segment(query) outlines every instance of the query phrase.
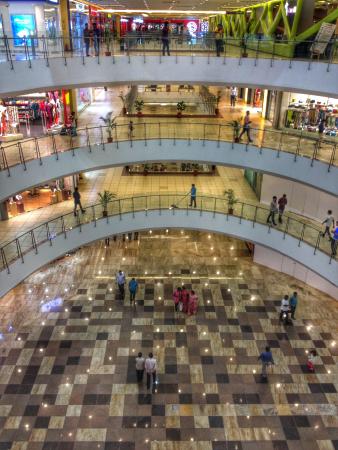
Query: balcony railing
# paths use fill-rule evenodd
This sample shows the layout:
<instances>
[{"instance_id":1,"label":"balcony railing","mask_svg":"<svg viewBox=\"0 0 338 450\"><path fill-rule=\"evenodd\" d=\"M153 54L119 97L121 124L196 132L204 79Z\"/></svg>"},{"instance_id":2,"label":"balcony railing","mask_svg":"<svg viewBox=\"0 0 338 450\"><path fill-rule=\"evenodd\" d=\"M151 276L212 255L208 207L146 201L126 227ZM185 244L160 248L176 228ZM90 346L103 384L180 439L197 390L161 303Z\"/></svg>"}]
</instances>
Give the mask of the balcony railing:
<instances>
[{"instance_id":1,"label":"balcony railing","mask_svg":"<svg viewBox=\"0 0 338 450\"><path fill-rule=\"evenodd\" d=\"M293 61L308 61L307 69L311 69L312 63L321 62L327 64L327 70L330 70L331 65L338 63L338 42L336 37L329 42L322 42L326 52L318 55L314 52L313 41L279 40L271 38L266 38L259 39L254 36L250 36L246 39L241 39L230 37L224 37L223 42L219 47L219 55L225 65L227 58L238 58L238 64L242 63L243 58L253 58L255 67L261 59L270 59L272 67L274 60L281 59L288 60L290 69ZM84 65L88 57L85 43L82 37L71 37L63 36L52 38L44 36L13 38L6 37L0 37L0 62L8 62L13 70L13 61L27 61L28 67L32 67L33 61L37 59L45 59L47 67L51 58L62 58L65 65L70 57L81 57ZM135 33L118 39L109 37L109 39L101 38L98 52L94 52L93 41L90 45L89 55L96 57L98 64L101 57L110 57L114 64L115 58L121 55L141 55L145 64L149 55L157 55L160 63L163 57L161 36L152 34L145 34L139 35ZM217 56L215 37L193 37L171 35L170 40L170 54L178 64L180 55L190 56L192 64L196 56L205 56L208 63L210 58ZM316 40L316 44L322 43Z\"/></svg>"},{"instance_id":2,"label":"balcony railing","mask_svg":"<svg viewBox=\"0 0 338 450\"><path fill-rule=\"evenodd\" d=\"M190 142L197 141L216 141L219 146L221 142L230 142L234 148L238 145L234 128L231 124L204 123L200 122L187 121L183 118L174 122L142 122L129 117L134 120L133 126L134 130L130 133L128 123L115 125L111 128L103 126L94 126L77 129L77 136L64 136L52 134L23 140L12 144L0 146L0 170L6 170L10 176L12 166L22 164L25 170L27 169L26 162L37 158L43 165L43 158L54 154L57 159L60 152L73 151L78 148L84 147L88 148L90 152L103 150L108 142L112 142L113 147L118 148L121 142L129 141L131 147L135 141L143 141L145 146L149 140L157 140L160 146L162 139L172 140L174 146L178 139L184 139ZM311 159L311 165L317 160L325 162L329 171L332 166L337 164L336 156L337 148L337 140L333 138L323 138L316 136L306 136L301 132L282 130L251 128L251 137L253 141L250 145L254 145L260 149L265 148L275 150L277 158L281 152L293 153L295 161L300 157L307 157ZM248 145L245 135L242 141ZM280 164L284 164L282 158Z\"/></svg>"},{"instance_id":3,"label":"balcony railing","mask_svg":"<svg viewBox=\"0 0 338 450\"><path fill-rule=\"evenodd\" d=\"M71 212L48 221L28 231L0 248L1 260L0 270L6 270L10 274L10 265L17 260L24 262L27 254L32 251L38 254L40 245L48 241L52 247L55 236L62 235L66 238L69 231L77 227L81 232L83 225L91 223L95 225L98 220L111 216L121 216L126 213L135 213L143 210L145 214L152 210L158 210L160 215L162 210L172 210L173 215L177 209L185 209L188 215L191 210L189 206L190 196L186 194L153 194L136 196L117 199L108 203L105 215L101 204L96 204L86 207L86 213L75 215ZM303 242L312 246L314 255L319 251L328 254L328 263L331 263L332 256L330 243L323 237L320 229L305 221L286 215L282 224L278 224L276 228L283 234L284 238L289 235L297 239L300 247ZM231 217L238 219L239 228L243 220L251 220L253 228L256 223L266 226L266 232L270 233L271 225L266 222L270 210L264 206L238 202L233 207ZM204 212L220 213L229 218L229 205L226 198L201 195L197 197L197 205L196 209L200 214Z\"/></svg>"}]
</instances>

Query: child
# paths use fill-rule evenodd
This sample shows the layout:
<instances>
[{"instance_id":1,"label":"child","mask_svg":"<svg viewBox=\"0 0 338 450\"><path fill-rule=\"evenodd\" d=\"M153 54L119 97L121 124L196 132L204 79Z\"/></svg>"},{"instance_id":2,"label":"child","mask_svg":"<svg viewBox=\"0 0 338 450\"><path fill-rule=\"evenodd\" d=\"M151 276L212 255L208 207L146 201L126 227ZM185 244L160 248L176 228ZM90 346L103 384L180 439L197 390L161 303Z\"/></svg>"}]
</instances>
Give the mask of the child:
<instances>
[{"instance_id":1,"label":"child","mask_svg":"<svg viewBox=\"0 0 338 450\"><path fill-rule=\"evenodd\" d=\"M313 373L315 371L314 364L314 358L317 356L317 352L315 350L311 350L308 355L307 367L309 371Z\"/></svg>"},{"instance_id":2,"label":"child","mask_svg":"<svg viewBox=\"0 0 338 450\"><path fill-rule=\"evenodd\" d=\"M197 313L198 302L198 298L194 291L192 290L189 297L189 302L188 313L189 315L193 315Z\"/></svg>"}]
</instances>

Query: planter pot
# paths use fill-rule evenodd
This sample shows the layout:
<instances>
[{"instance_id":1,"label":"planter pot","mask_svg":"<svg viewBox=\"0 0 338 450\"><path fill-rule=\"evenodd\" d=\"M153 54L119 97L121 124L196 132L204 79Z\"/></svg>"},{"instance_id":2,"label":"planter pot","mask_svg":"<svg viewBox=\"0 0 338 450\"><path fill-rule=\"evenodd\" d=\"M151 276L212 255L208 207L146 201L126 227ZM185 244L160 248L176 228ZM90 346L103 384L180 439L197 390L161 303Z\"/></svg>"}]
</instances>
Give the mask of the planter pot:
<instances>
[{"instance_id":1,"label":"planter pot","mask_svg":"<svg viewBox=\"0 0 338 450\"><path fill-rule=\"evenodd\" d=\"M235 137L234 140L235 143L239 143L240 141L239 142L239 137Z\"/></svg>"},{"instance_id":2,"label":"planter pot","mask_svg":"<svg viewBox=\"0 0 338 450\"><path fill-rule=\"evenodd\" d=\"M144 170L143 174L145 175L143 176L147 176L148 172L147 170Z\"/></svg>"},{"instance_id":3,"label":"planter pot","mask_svg":"<svg viewBox=\"0 0 338 450\"><path fill-rule=\"evenodd\" d=\"M248 53L245 51L243 51L242 56L243 58L247 58L248 57Z\"/></svg>"},{"instance_id":4,"label":"planter pot","mask_svg":"<svg viewBox=\"0 0 338 450\"><path fill-rule=\"evenodd\" d=\"M196 170L194 170L193 173L194 176L197 176L198 175L198 171Z\"/></svg>"},{"instance_id":5,"label":"planter pot","mask_svg":"<svg viewBox=\"0 0 338 450\"><path fill-rule=\"evenodd\" d=\"M123 115L126 115L127 111L126 107L123 107L122 111Z\"/></svg>"},{"instance_id":6,"label":"planter pot","mask_svg":"<svg viewBox=\"0 0 338 450\"><path fill-rule=\"evenodd\" d=\"M111 52L110 51L106 51L105 54L105 56L111 56Z\"/></svg>"},{"instance_id":7,"label":"planter pot","mask_svg":"<svg viewBox=\"0 0 338 450\"><path fill-rule=\"evenodd\" d=\"M180 112L177 112L177 117L180 118L182 117L182 112L178 111Z\"/></svg>"},{"instance_id":8,"label":"planter pot","mask_svg":"<svg viewBox=\"0 0 338 450\"><path fill-rule=\"evenodd\" d=\"M112 143L113 142L113 138L112 137L108 137L107 140L108 143Z\"/></svg>"},{"instance_id":9,"label":"planter pot","mask_svg":"<svg viewBox=\"0 0 338 450\"><path fill-rule=\"evenodd\" d=\"M234 209L230 207L228 209L228 213L229 215L233 215L234 211Z\"/></svg>"},{"instance_id":10,"label":"planter pot","mask_svg":"<svg viewBox=\"0 0 338 450\"><path fill-rule=\"evenodd\" d=\"M142 117L142 115L143 115L141 111L138 111L137 114L138 117Z\"/></svg>"},{"instance_id":11,"label":"planter pot","mask_svg":"<svg viewBox=\"0 0 338 450\"><path fill-rule=\"evenodd\" d=\"M215 108L215 115L219 115L219 108Z\"/></svg>"},{"instance_id":12,"label":"planter pot","mask_svg":"<svg viewBox=\"0 0 338 450\"><path fill-rule=\"evenodd\" d=\"M108 215L108 211L104 210L103 209L102 215L103 213L103 217L107 217Z\"/></svg>"}]
</instances>

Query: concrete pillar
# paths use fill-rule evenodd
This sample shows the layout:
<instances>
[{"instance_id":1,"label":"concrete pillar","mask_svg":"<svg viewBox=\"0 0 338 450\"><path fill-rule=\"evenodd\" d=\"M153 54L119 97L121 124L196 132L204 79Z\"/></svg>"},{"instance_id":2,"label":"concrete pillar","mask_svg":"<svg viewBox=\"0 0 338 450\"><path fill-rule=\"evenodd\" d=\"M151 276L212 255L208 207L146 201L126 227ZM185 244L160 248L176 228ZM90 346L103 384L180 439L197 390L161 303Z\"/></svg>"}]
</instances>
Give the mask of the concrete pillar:
<instances>
[{"instance_id":1,"label":"concrete pillar","mask_svg":"<svg viewBox=\"0 0 338 450\"><path fill-rule=\"evenodd\" d=\"M120 37L120 16L116 15L115 18L116 34L117 39L121 38Z\"/></svg>"},{"instance_id":2,"label":"concrete pillar","mask_svg":"<svg viewBox=\"0 0 338 450\"><path fill-rule=\"evenodd\" d=\"M7 203L5 202L1 202L0 205L0 220L2 221L7 220L9 219L7 207Z\"/></svg>"},{"instance_id":3,"label":"concrete pillar","mask_svg":"<svg viewBox=\"0 0 338 450\"><path fill-rule=\"evenodd\" d=\"M282 127L283 126L285 110L286 110L289 102L289 94L288 92L278 91L276 95L276 100L275 111L272 124L273 128L278 129Z\"/></svg>"},{"instance_id":4,"label":"concrete pillar","mask_svg":"<svg viewBox=\"0 0 338 450\"><path fill-rule=\"evenodd\" d=\"M71 89L73 90L69 90L69 100L70 112L74 112L76 118L78 117L77 98L77 94L76 89Z\"/></svg>"},{"instance_id":5,"label":"concrete pillar","mask_svg":"<svg viewBox=\"0 0 338 450\"><path fill-rule=\"evenodd\" d=\"M313 25L314 14L315 8L315 0L304 0L303 3L301 14L298 26L297 33L298 34L302 33L304 31L308 28Z\"/></svg>"},{"instance_id":6,"label":"concrete pillar","mask_svg":"<svg viewBox=\"0 0 338 450\"><path fill-rule=\"evenodd\" d=\"M71 50L71 39L69 39L71 36L70 17L69 4L69 0L60 0L60 6L61 28L61 33L64 38L65 38L64 43L64 48L67 52Z\"/></svg>"}]
</instances>

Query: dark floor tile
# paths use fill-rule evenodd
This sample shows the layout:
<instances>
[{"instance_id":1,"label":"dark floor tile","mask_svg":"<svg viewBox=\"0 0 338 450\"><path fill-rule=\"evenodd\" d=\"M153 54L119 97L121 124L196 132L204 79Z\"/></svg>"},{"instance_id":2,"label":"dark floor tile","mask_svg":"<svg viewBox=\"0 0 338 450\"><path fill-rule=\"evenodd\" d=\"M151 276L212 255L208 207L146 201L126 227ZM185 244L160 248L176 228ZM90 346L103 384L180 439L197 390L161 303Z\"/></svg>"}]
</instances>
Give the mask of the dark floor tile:
<instances>
[{"instance_id":1,"label":"dark floor tile","mask_svg":"<svg viewBox=\"0 0 338 450\"><path fill-rule=\"evenodd\" d=\"M169 364L165 365L165 373L168 374L176 374L177 372L177 365L175 364Z\"/></svg>"},{"instance_id":2,"label":"dark floor tile","mask_svg":"<svg viewBox=\"0 0 338 450\"><path fill-rule=\"evenodd\" d=\"M179 394L179 403L182 404L191 404L193 403L192 394L188 394L184 393L185 394Z\"/></svg>"},{"instance_id":3,"label":"dark floor tile","mask_svg":"<svg viewBox=\"0 0 338 450\"><path fill-rule=\"evenodd\" d=\"M138 397L138 404L141 405L147 405L147 404L151 405L152 403L152 395L150 394L139 394Z\"/></svg>"},{"instance_id":4,"label":"dark floor tile","mask_svg":"<svg viewBox=\"0 0 338 450\"><path fill-rule=\"evenodd\" d=\"M37 416L40 406L41 405L27 405L26 407L23 415L26 416Z\"/></svg>"},{"instance_id":5,"label":"dark floor tile","mask_svg":"<svg viewBox=\"0 0 338 450\"><path fill-rule=\"evenodd\" d=\"M181 439L180 429L170 428L172 429L166 429L166 439L170 441L180 441Z\"/></svg>"},{"instance_id":6,"label":"dark floor tile","mask_svg":"<svg viewBox=\"0 0 338 450\"><path fill-rule=\"evenodd\" d=\"M54 365L52 369L51 374L63 374L64 372L65 366L61 365Z\"/></svg>"},{"instance_id":7,"label":"dark floor tile","mask_svg":"<svg viewBox=\"0 0 338 450\"><path fill-rule=\"evenodd\" d=\"M219 384L225 384L229 383L229 378L228 374L216 374L216 382Z\"/></svg>"},{"instance_id":8,"label":"dark floor tile","mask_svg":"<svg viewBox=\"0 0 338 450\"><path fill-rule=\"evenodd\" d=\"M98 334L97 332L96 340L107 340L109 335L107 332L99 332Z\"/></svg>"},{"instance_id":9,"label":"dark floor tile","mask_svg":"<svg viewBox=\"0 0 338 450\"><path fill-rule=\"evenodd\" d=\"M156 405L152 405L152 416L165 416L165 405L159 404L161 405L154 404Z\"/></svg>"},{"instance_id":10,"label":"dark floor tile","mask_svg":"<svg viewBox=\"0 0 338 450\"><path fill-rule=\"evenodd\" d=\"M272 441L273 446L273 450L289 450L289 449L288 445L286 441L284 441L278 440L280 441Z\"/></svg>"},{"instance_id":11,"label":"dark floor tile","mask_svg":"<svg viewBox=\"0 0 338 450\"><path fill-rule=\"evenodd\" d=\"M309 420L307 416L296 416L296 414L293 418L295 423L298 428L305 427L309 427L311 426Z\"/></svg>"},{"instance_id":12,"label":"dark floor tile","mask_svg":"<svg viewBox=\"0 0 338 450\"><path fill-rule=\"evenodd\" d=\"M224 426L223 420L222 416L209 416L209 424L210 428L223 428Z\"/></svg>"},{"instance_id":13,"label":"dark floor tile","mask_svg":"<svg viewBox=\"0 0 338 450\"><path fill-rule=\"evenodd\" d=\"M59 347L62 348L71 348L72 344L72 341L68 340L63 340L62 342L61 340Z\"/></svg>"},{"instance_id":14,"label":"dark floor tile","mask_svg":"<svg viewBox=\"0 0 338 450\"><path fill-rule=\"evenodd\" d=\"M201 364L204 365L212 365L214 362L214 358L211 356L201 356Z\"/></svg>"},{"instance_id":15,"label":"dark floor tile","mask_svg":"<svg viewBox=\"0 0 338 450\"><path fill-rule=\"evenodd\" d=\"M48 429L49 421L50 421L50 417L46 416L40 416L42 417L37 417L35 423L34 427L37 428L41 428Z\"/></svg>"},{"instance_id":16,"label":"dark floor tile","mask_svg":"<svg viewBox=\"0 0 338 450\"><path fill-rule=\"evenodd\" d=\"M78 365L80 361L80 357L78 356L72 356L68 357L66 364L69 365Z\"/></svg>"}]
</instances>

